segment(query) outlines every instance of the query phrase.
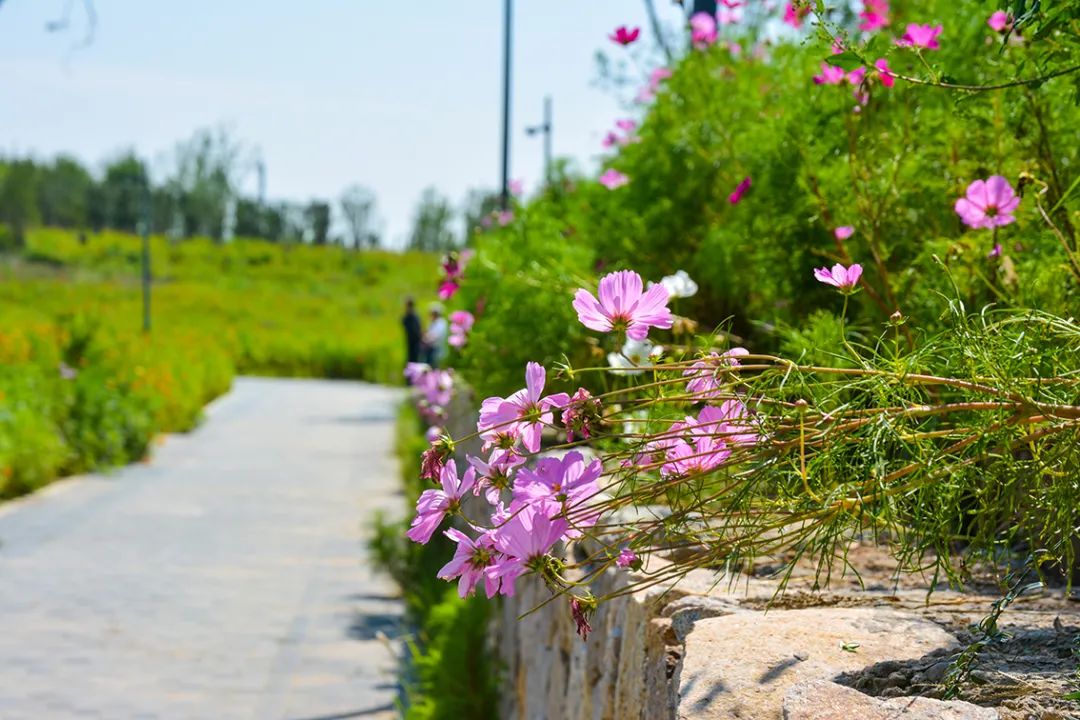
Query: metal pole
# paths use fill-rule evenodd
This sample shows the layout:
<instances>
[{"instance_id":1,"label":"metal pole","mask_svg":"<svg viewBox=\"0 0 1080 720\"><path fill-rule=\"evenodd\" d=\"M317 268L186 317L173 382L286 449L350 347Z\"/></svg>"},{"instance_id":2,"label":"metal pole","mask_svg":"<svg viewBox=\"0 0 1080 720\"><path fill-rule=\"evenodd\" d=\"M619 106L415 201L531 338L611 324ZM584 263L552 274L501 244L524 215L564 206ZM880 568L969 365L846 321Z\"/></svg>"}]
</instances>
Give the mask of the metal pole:
<instances>
[{"instance_id":1,"label":"metal pole","mask_svg":"<svg viewBox=\"0 0 1080 720\"><path fill-rule=\"evenodd\" d=\"M502 138L501 175L500 203L503 210L508 210L510 206L509 179L510 125L511 79L512 9L512 0L504 0L504 7L503 81Z\"/></svg>"},{"instance_id":2,"label":"metal pole","mask_svg":"<svg viewBox=\"0 0 1080 720\"><path fill-rule=\"evenodd\" d=\"M549 94L544 100L544 178L545 184L549 184L551 180L553 155L552 150L553 120L552 99Z\"/></svg>"},{"instance_id":3,"label":"metal pole","mask_svg":"<svg viewBox=\"0 0 1080 720\"><path fill-rule=\"evenodd\" d=\"M691 14L705 13L715 17L717 13L718 7L717 0L693 0Z\"/></svg>"},{"instance_id":4,"label":"metal pole","mask_svg":"<svg viewBox=\"0 0 1080 720\"><path fill-rule=\"evenodd\" d=\"M258 202L260 209L265 205L266 183L266 170L264 162L261 158L257 161L258 187Z\"/></svg>"},{"instance_id":5,"label":"metal pole","mask_svg":"<svg viewBox=\"0 0 1080 720\"><path fill-rule=\"evenodd\" d=\"M152 208L150 188L148 180L143 192L141 233L142 243L142 304L143 310L142 329L145 334L149 334L151 330L151 272L150 265L151 261L149 235L151 224L151 212Z\"/></svg>"}]
</instances>

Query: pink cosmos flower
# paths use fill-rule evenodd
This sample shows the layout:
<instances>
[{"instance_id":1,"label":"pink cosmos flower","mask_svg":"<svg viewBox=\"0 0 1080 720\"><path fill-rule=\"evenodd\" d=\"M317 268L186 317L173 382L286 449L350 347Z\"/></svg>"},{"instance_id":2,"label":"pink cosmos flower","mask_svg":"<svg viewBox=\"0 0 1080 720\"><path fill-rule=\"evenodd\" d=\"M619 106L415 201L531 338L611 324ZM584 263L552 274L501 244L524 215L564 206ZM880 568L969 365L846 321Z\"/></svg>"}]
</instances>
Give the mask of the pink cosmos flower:
<instances>
[{"instance_id":1,"label":"pink cosmos flower","mask_svg":"<svg viewBox=\"0 0 1080 720\"><path fill-rule=\"evenodd\" d=\"M449 319L450 326L449 331L448 344L456 348L462 348L467 342L467 336L474 324L475 320L474 316L470 313L466 311L456 311L450 314Z\"/></svg>"},{"instance_id":2,"label":"pink cosmos flower","mask_svg":"<svg viewBox=\"0 0 1080 720\"><path fill-rule=\"evenodd\" d=\"M690 19L691 35L691 41L694 47L698 49L704 49L710 46L716 42L718 36L716 19L710 14L703 12L695 13Z\"/></svg>"},{"instance_id":3,"label":"pink cosmos flower","mask_svg":"<svg viewBox=\"0 0 1080 720\"><path fill-rule=\"evenodd\" d=\"M638 102L647 103L654 99L656 94L664 80L670 77L672 73L671 70L665 67L660 67L651 71L648 84L640 89L637 96Z\"/></svg>"},{"instance_id":4,"label":"pink cosmos flower","mask_svg":"<svg viewBox=\"0 0 1080 720\"><path fill-rule=\"evenodd\" d=\"M482 450L486 452L494 448L506 450L516 449L520 443L521 437L520 428L515 425L506 426L494 426L481 430ZM485 418L490 419L498 410L499 405L504 402L504 398L492 397L482 401L478 429L482 427Z\"/></svg>"},{"instance_id":5,"label":"pink cosmos flower","mask_svg":"<svg viewBox=\"0 0 1080 720\"><path fill-rule=\"evenodd\" d=\"M861 22L858 28L865 32L872 32L885 27L889 24L889 14L890 10L888 0L864 0L864 6L858 15Z\"/></svg>"},{"instance_id":6,"label":"pink cosmos flower","mask_svg":"<svg viewBox=\"0 0 1080 720\"><path fill-rule=\"evenodd\" d=\"M628 548L623 548L620 552L616 559L616 565L623 568L630 567L637 559L637 554Z\"/></svg>"},{"instance_id":7,"label":"pink cosmos flower","mask_svg":"<svg viewBox=\"0 0 1080 720\"><path fill-rule=\"evenodd\" d=\"M650 72L649 86L655 91L663 81L671 77L672 71L666 67L659 67Z\"/></svg>"},{"instance_id":8,"label":"pink cosmos flower","mask_svg":"<svg viewBox=\"0 0 1080 720\"><path fill-rule=\"evenodd\" d=\"M539 451L542 429L544 425L550 426L553 420L552 410L561 408L569 402L569 395L565 393L558 393L545 398L541 397L546 381L546 371L542 366L534 362L528 362L526 369L526 387L514 393L507 398L488 398L482 403L478 427L478 431L485 435L493 430L506 429L517 431L525 448L532 453Z\"/></svg>"},{"instance_id":9,"label":"pink cosmos flower","mask_svg":"<svg viewBox=\"0 0 1080 720\"><path fill-rule=\"evenodd\" d=\"M616 133L609 131L605 135L601 143L602 147L609 148L619 144L620 138Z\"/></svg>"},{"instance_id":10,"label":"pink cosmos flower","mask_svg":"<svg viewBox=\"0 0 1080 720\"><path fill-rule=\"evenodd\" d=\"M787 2L784 11L783 22L796 29L801 28L803 20L810 12L810 6L804 5L797 9L793 2Z\"/></svg>"},{"instance_id":11,"label":"pink cosmos flower","mask_svg":"<svg viewBox=\"0 0 1080 720\"><path fill-rule=\"evenodd\" d=\"M673 318L667 306L669 294L662 284L657 284L643 292L642 278L636 272L625 270L606 275L599 282L599 300L585 289L578 289L572 303L580 322L587 328L601 332L625 332L628 339L641 341L647 337L649 326L667 330L672 326Z\"/></svg>"},{"instance_id":12,"label":"pink cosmos flower","mask_svg":"<svg viewBox=\"0 0 1080 720\"><path fill-rule=\"evenodd\" d=\"M613 168L609 168L599 178L600 183L609 190L614 190L629 183L629 177Z\"/></svg>"},{"instance_id":13,"label":"pink cosmos flower","mask_svg":"<svg viewBox=\"0 0 1080 720\"><path fill-rule=\"evenodd\" d=\"M988 19L987 23L990 28L996 32L1001 33L1011 28L1012 22L1010 15L1006 12L1002 10L995 11Z\"/></svg>"},{"instance_id":14,"label":"pink cosmos flower","mask_svg":"<svg viewBox=\"0 0 1080 720\"><path fill-rule=\"evenodd\" d=\"M687 392L699 400L717 399L723 396L731 375L725 369L739 366L738 358L747 355L748 351L741 347L735 347L725 352L721 355L713 352L702 359L697 361L684 371L683 376L690 378L687 382Z\"/></svg>"},{"instance_id":15,"label":"pink cosmos flower","mask_svg":"<svg viewBox=\"0 0 1080 720\"><path fill-rule=\"evenodd\" d=\"M834 229L834 233L835 237L840 240L845 240L851 237L855 231L852 226L840 226Z\"/></svg>"},{"instance_id":16,"label":"pink cosmos flower","mask_svg":"<svg viewBox=\"0 0 1080 720\"><path fill-rule=\"evenodd\" d=\"M874 66L878 72L878 77L881 83L885 87L890 88L895 85L895 76L884 57L875 61Z\"/></svg>"},{"instance_id":17,"label":"pink cosmos flower","mask_svg":"<svg viewBox=\"0 0 1080 720\"><path fill-rule=\"evenodd\" d=\"M991 251L987 254L987 258L993 259L1001 256L1002 252L1002 247L1001 243L995 243L995 244Z\"/></svg>"},{"instance_id":18,"label":"pink cosmos flower","mask_svg":"<svg viewBox=\"0 0 1080 720\"><path fill-rule=\"evenodd\" d=\"M499 585L497 580L488 577L485 571L493 562L495 553L493 538L487 533L480 535L475 541L464 533L454 528L444 531L445 535L457 544L453 558L437 572L439 579L449 580L459 578L458 588L459 596L464 598L473 594L476 586L481 580L485 580L485 592L489 599L497 594Z\"/></svg>"},{"instance_id":19,"label":"pink cosmos flower","mask_svg":"<svg viewBox=\"0 0 1080 720\"><path fill-rule=\"evenodd\" d=\"M495 547L501 553L492 565L484 569L487 577L500 584L499 592L506 596L513 596L515 580L529 570L536 570L543 558L562 537L568 526L564 518L551 518L540 508L533 506L525 506L492 532Z\"/></svg>"},{"instance_id":20,"label":"pink cosmos flower","mask_svg":"<svg viewBox=\"0 0 1080 720\"><path fill-rule=\"evenodd\" d=\"M628 118L623 118L615 121L616 127L627 133L633 132L637 128L638 124L635 120Z\"/></svg>"},{"instance_id":21,"label":"pink cosmos flower","mask_svg":"<svg viewBox=\"0 0 1080 720\"><path fill-rule=\"evenodd\" d=\"M939 50L940 46L937 40L938 36L943 32L943 25L918 24L912 23L907 26L905 34L896 43L902 46L923 48L929 50Z\"/></svg>"},{"instance_id":22,"label":"pink cosmos flower","mask_svg":"<svg viewBox=\"0 0 1080 720\"><path fill-rule=\"evenodd\" d=\"M522 468L514 484L512 510L526 505L542 507L549 517L565 516L574 527L588 527L595 524L600 514L598 509L582 506L600 493L598 481L603 469L599 457L587 465L580 452L572 451L560 458L550 457L539 459L534 469ZM580 537L580 530L566 530L567 537Z\"/></svg>"},{"instance_id":23,"label":"pink cosmos flower","mask_svg":"<svg viewBox=\"0 0 1080 720\"><path fill-rule=\"evenodd\" d=\"M734 205L739 203L743 196L749 189L751 186L751 178L748 176L743 179L729 196L728 200L730 204Z\"/></svg>"},{"instance_id":24,"label":"pink cosmos flower","mask_svg":"<svg viewBox=\"0 0 1080 720\"><path fill-rule=\"evenodd\" d=\"M720 0L722 6L731 9L735 9L740 7L745 4L742 0Z\"/></svg>"},{"instance_id":25,"label":"pink cosmos flower","mask_svg":"<svg viewBox=\"0 0 1080 720\"><path fill-rule=\"evenodd\" d=\"M468 462L477 472L477 481L473 492L477 494L483 491L488 502L495 506L500 500L502 491L510 489L514 475L519 467L525 462L525 458L519 455L511 449L495 449L486 461L480 458L468 456Z\"/></svg>"},{"instance_id":26,"label":"pink cosmos flower","mask_svg":"<svg viewBox=\"0 0 1080 720\"><path fill-rule=\"evenodd\" d=\"M587 607L577 597L572 597L570 601L571 614L576 626L576 633L580 636L583 641L586 641L589 634L592 630L588 617L592 612L591 607Z\"/></svg>"},{"instance_id":27,"label":"pink cosmos flower","mask_svg":"<svg viewBox=\"0 0 1080 720\"><path fill-rule=\"evenodd\" d=\"M732 455L726 436L729 432L724 423L729 419L725 409L708 406L699 413L697 418L687 417L684 423L673 425L670 432L679 434L668 447L665 456L666 462L661 468L661 474L666 477L681 477L708 472L722 465Z\"/></svg>"},{"instance_id":28,"label":"pink cosmos flower","mask_svg":"<svg viewBox=\"0 0 1080 720\"><path fill-rule=\"evenodd\" d=\"M453 374L446 370L437 370L430 368L427 364L413 363L406 368L406 376L426 404L436 407L443 407L449 404L453 394L454 382Z\"/></svg>"},{"instance_id":29,"label":"pink cosmos flower","mask_svg":"<svg viewBox=\"0 0 1080 720\"><path fill-rule=\"evenodd\" d=\"M965 224L972 228L982 228L989 229L1010 224L1016 220L1013 214L1019 204L1020 200L1007 180L998 174L983 180L976 180L967 187L966 197L956 200L955 210Z\"/></svg>"},{"instance_id":30,"label":"pink cosmos flower","mask_svg":"<svg viewBox=\"0 0 1080 720\"><path fill-rule=\"evenodd\" d=\"M428 543L435 531L447 515L456 511L464 494L471 489L475 479L475 472L471 467L459 478L454 460L449 460L442 469L440 476L441 489L431 489L423 491L416 503L417 514L406 534L409 539L422 544Z\"/></svg>"},{"instance_id":31,"label":"pink cosmos flower","mask_svg":"<svg viewBox=\"0 0 1080 720\"><path fill-rule=\"evenodd\" d=\"M508 184L509 193L515 196L519 196L523 193L524 187L523 179L511 179Z\"/></svg>"},{"instance_id":32,"label":"pink cosmos flower","mask_svg":"<svg viewBox=\"0 0 1080 720\"><path fill-rule=\"evenodd\" d=\"M742 12L738 9L730 9L722 7L717 10L717 21L720 26L726 26L736 24L742 20Z\"/></svg>"},{"instance_id":33,"label":"pink cosmos flower","mask_svg":"<svg viewBox=\"0 0 1080 720\"><path fill-rule=\"evenodd\" d=\"M633 43L639 38L640 32L640 27L628 28L626 25L617 27L613 33L609 35L609 39L618 44L623 46L627 46Z\"/></svg>"},{"instance_id":34,"label":"pink cosmos flower","mask_svg":"<svg viewBox=\"0 0 1080 720\"><path fill-rule=\"evenodd\" d=\"M451 298L457 291L460 287L459 283L455 280L449 279L443 281L440 285L438 291L438 296L440 300L445 301Z\"/></svg>"},{"instance_id":35,"label":"pink cosmos flower","mask_svg":"<svg viewBox=\"0 0 1080 720\"><path fill-rule=\"evenodd\" d=\"M442 447L435 441L431 441L430 446L421 454L421 467L419 477L425 480L437 480L443 471L447 455Z\"/></svg>"},{"instance_id":36,"label":"pink cosmos flower","mask_svg":"<svg viewBox=\"0 0 1080 720\"><path fill-rule=\"evenodd\" d=\"M821 282L836 287L844 293L852 293L856 287L863 270L861 265L854 264L847 268L837 262L831 269L825 267L814 269L814 277Z\"/></svg>"},{"instance_id":37,"label":"pink cosmos flower","mask_svg":"<svg viewBox=\"0 0 1080 720\"><path fill-rule=\"evenodd\" d=\"M410 385L415 385L425 374L431 370L431 367L425 363L409 362L405 367L403 374L405 378Z\"/></svg>"},{"instance_id":38,"label":"pink cosmos flower","mask_svg":"<svg viewBox=\"0 0 1080 720\"><path fill-rule=\"evenodd\" d=\"M860 67L848 73L846 79L850 84L857 87L861 85L866 75L866 68Z\"/></svg>"},{"instance_id":39,"label":"pink cosmos flower","mask_svg":"<svg viewBox=\"0 0 1080 720\"><path fill-rule=\"evenodd\" d=\"M729 399L721 403L717 413L712 414L713 421L717 423L718 432L726 442L738 445L750 445L758 443L762 438L760 431L760 424L753 416L751 412L740 399Z\"/></svg>"},{"instance_id":40,"label":"pink cosmos flower","mask_svg":"<svg viewBox=\"0 0 1080 720\"><path fill-rule=\"evenodd\" d=\"M561 420L566 430L568 442L573 442L577 434L586 439L590 438L594 429L601 422L602 410L601 401L584 388L579 388L572 397L562 413Z\"/></svg>"},{"instance_id":41,"label":"pink cosmos flower","mask_svg":"<svg viewBox=\"0 0 1080 720\"><path fill-rule=\"evenodd\" d=\"M442 258L441 265L444 275L449 279L456 279L462 276L467 265L475 252L471 250L464 250L460 251L452 251L448 253Z\"/></svg>"},{"instance_id":42,"label":"pink cosmos flower","mask_svg":"<svg viewBox=\"0 0 1080 720\"><path fill-rule=\"evenodd\" d=\"M831 65L827 63L821 63L821 73L817 75L813 76L813 83L820 85L826 85L839 84L845 79L846 75L845 71L840 67Z\"/></svg>"}]
</instances>

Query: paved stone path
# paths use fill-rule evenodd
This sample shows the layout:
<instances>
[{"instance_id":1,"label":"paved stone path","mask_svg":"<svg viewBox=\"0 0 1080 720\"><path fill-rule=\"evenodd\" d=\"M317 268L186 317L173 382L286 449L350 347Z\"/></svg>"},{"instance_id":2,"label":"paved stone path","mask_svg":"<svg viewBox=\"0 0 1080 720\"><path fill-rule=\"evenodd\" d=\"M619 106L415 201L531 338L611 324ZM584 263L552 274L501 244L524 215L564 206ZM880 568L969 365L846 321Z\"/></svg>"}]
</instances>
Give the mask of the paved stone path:
<instances>
[{"instance_id":1,"label":"paved stone path","mask_svg":"<svg viewBox=\"0 0 1080 720\"><path fill-rule=\"evenodd\" d=\"M168 437L149 463L56 484L35 496L0 506L0 719L105 718L120 720L151 718L327 720L387 717L396 696L394 647L380 636L395 637L400 609L393 584L365 563L363 541L373 509L400 511L397 468L392 450L397 391L356 383L241 378L233 392L209 408L207 421L192 435Z\"/></svg>"}]
</instances>

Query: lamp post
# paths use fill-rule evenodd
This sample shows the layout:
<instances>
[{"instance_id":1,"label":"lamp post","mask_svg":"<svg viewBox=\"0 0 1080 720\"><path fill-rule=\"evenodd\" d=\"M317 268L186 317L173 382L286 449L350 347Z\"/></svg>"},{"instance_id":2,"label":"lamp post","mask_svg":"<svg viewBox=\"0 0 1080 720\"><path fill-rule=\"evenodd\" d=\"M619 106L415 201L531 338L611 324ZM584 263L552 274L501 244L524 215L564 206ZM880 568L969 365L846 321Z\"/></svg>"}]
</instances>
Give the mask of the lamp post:
<instances>
[{"instance_id":1,"label":"lamp post","mask_svg":"<svg viewBox=\"0 0 1080 720\"><path fill-rule=\"evenodd\" d=\"M511 60L512 38L512 0L504 0L503 80L501 174L500 197L500 205L503 212L510 208L509 177L510 110L511 94Z\"/></svg>"},{"instance_id":2,"label":"lamp post","mask_svg":"<svg viewBox=\"0 0 1080 720\"><path fill-rule=\"evenodd\" d=\"M142 318L142 329L144 334L149 334L151 330L151 257L149 236L152 220L152 201L150 185L148 179L144 184L142 195L140 231L142 244L141 253Z\"/></svg>"},{"instance_id":3,"label":"lamp post","mask_svg":"<svg viewBox=\"0 0 1080 720\"><path fill-rule=\"evenodd\" d=\"M544 136L543 152L544 150L544 173L543 175L545 184L549 183L551 179L552 161L552 141L553 123L552 100L550 96L545 96L544 103L543 122L539 125L526 127L525 131L530 137L542 132Z\"/></svg>"},{"instance_id":4,"label":"lamp post","mask_svg":"<svg viewBox=\"0 0 1080 720\"><path fill-rule=\"evenodd\" d=\"M711 16L716 17L718 6L717 0L693 0L691 14L692 15L703 12Z\"/></svg>"}]
</instances>

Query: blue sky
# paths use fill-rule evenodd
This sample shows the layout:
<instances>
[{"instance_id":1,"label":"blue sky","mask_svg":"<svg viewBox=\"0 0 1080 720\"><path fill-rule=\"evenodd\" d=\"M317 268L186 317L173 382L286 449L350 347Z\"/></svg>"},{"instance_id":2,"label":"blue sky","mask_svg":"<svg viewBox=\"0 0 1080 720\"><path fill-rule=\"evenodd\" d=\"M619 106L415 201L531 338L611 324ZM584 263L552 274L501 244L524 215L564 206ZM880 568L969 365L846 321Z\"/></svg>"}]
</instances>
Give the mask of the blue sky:
<instances>
[{"instance_id":1,"label":"blue sky","mask_svg":"<svg viewBox=\"0 0 1080 720\"><path fill-rule=\"evenodd\" d=\"M263 0L259 2L94 0L99 23L91 46L73 50L86 28L77 0L68 32L48 33L44 25L62 15L66 0L4 0L0 14L0 152L49 156L61 151L74 154L96 168L106 158L130 146L149 159L158 176L168 171L172 147L200 127L226 125L237 138L258 149L267 164L269 198L336 198L346 186L357 181L373 188L391 245L407 234L412 210L422 189L430 183L459 204L469 188L497 186L499 165L502 0L467 0L460 2L365 0ZM627 109L617 97L595 86L597 49L624 55L605 38L620 23L647 27L643 3L638 0L516 0L512 175L533 189L542 169L541 140L526 137L522 128L540 119L544 93L553 94L555 105L555 153L594 168L603 134ZM655 0L661 15L673 26L681 20L680 10L667 0ZM255 194L254 172L245 180L245 191Z\"/></svg>"}]
</instances>

